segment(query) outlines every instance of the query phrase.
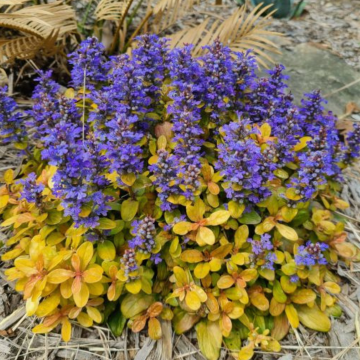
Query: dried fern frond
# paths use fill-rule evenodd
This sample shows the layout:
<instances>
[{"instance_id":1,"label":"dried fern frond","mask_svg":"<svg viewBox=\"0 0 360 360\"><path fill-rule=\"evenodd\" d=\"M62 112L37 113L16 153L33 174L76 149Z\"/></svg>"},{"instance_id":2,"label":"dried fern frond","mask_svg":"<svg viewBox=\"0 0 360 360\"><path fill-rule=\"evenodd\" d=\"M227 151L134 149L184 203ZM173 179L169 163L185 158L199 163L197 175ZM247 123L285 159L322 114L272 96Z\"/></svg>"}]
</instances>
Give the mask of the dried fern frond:
<instances>
[{"instance_id":1,"label":"dried fern frond","mask_svg":"<svg viewBox=\"0 0 360 360\"><path fill-rule=\"evenodd\" d=\"M98 21L105 20L116 21L120 21L126 13L128 8L132 4L133 0L100 0L96 8L95 13L96 18Z\"/></svg>"},{"instance_id":2,"label":"dried fern frond","mask_svg":"<svg viewBox=\"0 0 360 360\"><path fill-rule=\"evenodd\" d=\"M60 0L49 4L29 6L13 12L9 13L0 14L0 26L16 30L45 39L58 28L58 36L61 37L65 34L76 30L75 14L73 9Z\"/></svg>"},{"instance_id":3,"label":"dried fern frond","mask_svg":"<svg viewBox=\"0 0 360 360\"><path fill-rule=\"evenodd\" d=\"M24 7L20 9L0 14L0 27L6 28L19 31L21 35L8 39L3 39L0 42L0 62L12 61L16 58L23 59L30 59L40 52L45 55L53 54L56 50L56 41L60 40L67 34L76 31L77 27L74 10L69 6L64 4L62 0L58 0L48 4L29 6Z\"/></svg>"},{"instance_id":4,"label":"dried fern frond","mask_svg":"<svg viewBox=\"0 0 360 360\"><path fill-rule=\"evenodd\" d=\"M160 0L155 6L152 13L153 18L152 19L150 28L153 33L159 33L168 28L172 26L180 19L189 14L194 8L194 6L200 3L200 0Z\"/></svg>"},{"instance_id":5,"label":"dried fern frond","mask_svg":"<svg viewBox=\"0 0 360 360\"><path fill-rule=\"evenodd\" d=\"M261 3L247 15L245 6L240 8L224 21L218 19L213 20L208 17L204 22L197 26L180 31L170 36L170 47L182 46L187 43L194 44L193 54L198 57L206 51L202 47L209 44L219 37L221 42L225 44L235 51L245 51L251 48L262 66L267 67L267 62L274 62L270 56L263 50L274 53L280 53L276 44L267 38L271 36L282 34L265 30L264 28L269 25L272 13L262 17L261 16L270 6L264 7L260 9Z\"/></svg>"},{"instance_id":6,"label":"dried fern frond","mask_svg":"<svg viewBox=\"0 0 360 360\"><path fill-rule=\"evenodd\" d=\"M0 0L0 6L10 6L21 5L29 1L27 0Z\"/></svg>"},{"instance_id":7,"label":"dried fern frond","mask_svg":"<svg viewBox=\"0 0 360 360\"><path fill-rule=\"evenodd\" d=\"M54 54L57 50L56 46L56 42L58 37L58 32L56 31L48 36L45 40L35 35L31 36L24 36L14 39L3 42L0 38L0 64L6 62L11 62L16 59L20 59L24 60L34 58L41 50L45 56L49 56Z\"/></svg>"}]
</instances>

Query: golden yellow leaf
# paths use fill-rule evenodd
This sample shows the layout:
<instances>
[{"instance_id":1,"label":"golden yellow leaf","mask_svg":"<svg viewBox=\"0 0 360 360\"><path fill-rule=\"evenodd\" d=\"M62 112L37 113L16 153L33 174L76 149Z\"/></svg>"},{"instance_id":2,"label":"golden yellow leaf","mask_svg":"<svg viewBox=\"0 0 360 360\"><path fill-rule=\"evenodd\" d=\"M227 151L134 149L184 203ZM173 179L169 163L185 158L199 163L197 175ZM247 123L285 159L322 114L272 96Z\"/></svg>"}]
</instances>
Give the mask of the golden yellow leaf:
<instances>
[{"instance_id":1,"label":"golden yellow leaf","mask_svg":"<svg viewBox=\"0 0 360 360\"><path fill-rule=\"evenodd\" d=\"M142 285L140 278L125 284L126 290L132 294L137 294L141 291Z\"/></svg>"},{"instance_id":2,"label":"golden yellow leaf","mask_svg":"<svg viewBox=\"0 0 360 360\"><path fill-rule=\"evenodd\" d=\"M296 241L298 240L298 236L295 230L292 228L283 224L277 223L276 226L277 230L279 231L281 235L287 239L292 241Z\"/></svg>"},{"instance_id":3,"label":"golden yellow leaf","mask_svg":"<svg viewBox=\"0 0 360 360\"><path fill-rule=\"evenodd\" d=\"M300 289L291 295L291 301L297 304L306 304L311 302L315 300L316 298L316 296L315 292L310 289Z\"/></svg>"},{"instance_id":4,"label":"golden yellow leaf","mask_svg":"<svg viewBox=\"0 0 360 360\"><path fill-rule=\"evenodd\" d=\"M302 306L297 307L297 310L300 322L307 327L313 330L323 332L328 332L331 327L331 322L327 315L315 306L311 308L305 305L300 305Z\"/></svg>"},{"instance_id":5,"label":"golden yellow leaf","mask_svg":"<svg viewBox=\"0 0 360 360\"><path fill-rule=\"evenodd\" d=\"M242 347L240 351L238 356L238 360L251 360L254 354L254 350L253 345L249 344L249 345Z\"/></svg>"},{"instance_id":6,"label":"golden yellow leaf","mask_svg":"<svg viewBox=\"0 0 360 360\"><path fill-rule=\"evenodd\" d=\"M184 235L188 233L191 229L192 225L192 223L188 222L180 222L176 224L175 224L173 228L173 232L176 234L180 235Z\"/></svg>"},{"instance_id":7,"label":"golden yellow leaf","mask_svg":"<svg viewBox=\"0 0 360 360\"><path fill-rule=\"evenodd\" d=\"M215 242L215 236L212 230L208 228L204 227L200 227L198 230L196 237L196 242L201 246L204 244L213 245Z\"/></svg>"},{"instance_id":8,"label":"golden yellow leaf","mask_svg":"<svg viewBox=\"0 0 360 360\"><path fill-rule=\"evenodd\" d=\"M215 226L220 225L226 223L230 216L230 212L225 210L220 210L213 213L206 219L207 221L207 225L211 226Z\"/></svg>"},{"instance_id":9,"label":"golden yellow leaf","mask_svg":"<svg viewBox=\"0 0 360 360\"><path fill-rule=\"evenodd\" d=\"M294 306L295 305L289 304L285 306L285 312L289 322L290 323L292 327L297 328L299 325L299 319L298 314Z\"/></svg>"},{"instance_id":10,"label":"golden yellow leaf","mask_svg":"<svg viewBox=\"0 0 360 360\"><path fill-rule=\"evenodd\" d=\"M83 312L82 312L77 316L77 320L80 324L81 325L85 327L91 327L93 324L93 319L87 314Z\"/></svg>"},{"instance_id":11,"label":"golden yellow leaf","mask_svg":"<svg viewBox=\"0 0 360 360\"><path fill-rule=\"evenodd\" d=\"M233 284L234 286L235 281L232 276L228 275L224 275L222 276L221 276L217 283L217 285L219 288L220 289L225 289L230 288Z\"/></svg>"},{"instance_id":12,"label":"golden yellow leaf","mask_svg":"<svg viewBox=\"0 0 360 360\"><path fill-rule=\"evenodd\" d=\"M188 249L190 250L186 250L182 253L181 254L181 260L188 263L197 263L203 261L204 258L202 253L198 250L192 249Z\"/></svg>"},{"instance_id":13,"label":"golden yellow leaf","mask_svg":"<svg viewBox=\"0 0 360 360\"><path fill-rule=\"evenodd\" d=\"M103 272L103 268L100 265L96 264L92 264L88 269L83 272L83 278L86 283L94 283L100 281L102 277Z\"/></svg>"},{"instance_id":14,"label":"golden yellow leaf","mask_svg":"<svg viewBox=\"0 0 360 360\"><path fill-rule=\"evenodd\" d=\"M210 264L206 262L202 263L197 264L194 270L194 274L198 279L202 279L206 277L209 274L210 270Z\"/></svg>"},{"instance_id":15,"label":"golden yellow leaf","mask_svg":"<svg viewBox=\"0 0 360 360\"><path fill-rule=\"evenodd\" d=\"M154 318L150 318L148 324L148 333L150 338L154 340L158 340L159 339L162 337L162 332L161 325L158 319Z\"/></svg>"},{"instance_id":16,"label":"golden yellow leaf","mask_svg":"<svg viewBox=\"0 0 360 360\"><path fill-rule=\"evenodd\" d=\"M196 293L192 291L188 291L185 298L185 301L187 305L190 309L195 311L199 309L201 305L201 302L197 294Z\"/></svg>"},{"instance_id":17,"label":"golden yellow leaf","mask_svg":"<svg viewBox=\"0 0 360 360\"><path fill-rule=\"evenodd\" d=\"M197 222L203 219L203 216L205 212L205 204L200 198L195 201L194 205L190 205L186 206L186 211L187 215L191 221L196 222Z\"/></svg>"},{"instance_id":18,"label":"golden yellow leaf","mask_svg":"<svg viewBox=\"0 0 360 360\"><path fill-rule=\"evenodd\" d=\"M73 291L73 296L76 306L81 308L85 306L87 303L89 299L89 290L88 286L84 283L81 283L80 290L76 292Z\"/></svg>"},{"instance_id":19,"label":"golden yellow leaf","mask_svg":"<svg viewBox=\"0 0 360 360\"><path fill-rule=\"evenodd\" d=\"M339 285L333 282L325 282L323 285L324 288L329 292L333 294L339 294L341 291L341 289Z\"/></svg>"},{"instance_id":20,"label":"golden yellow leaf","mask_svg":"<svg viewBox=\"0 0 360 360\"><path fill-rule=\"evenodd\" d=\"M47 281L52 284L58 284L62 283L71 278L75 276L75 274L73 271L64 269L56 269L54 270L48 274Z\"/></svg>"},{"instance_id":21,"label":"golden yellow leaf","mask_svg":"<svg viewBox=\"0 0 360 360\"><path fill-rule=\"evenodd\" d=\"M70 321L66 318L62 320L62 328L61 333L63 341L68 342L71 338L71 329L72 329Z\"/></svg>"}]
</instances>

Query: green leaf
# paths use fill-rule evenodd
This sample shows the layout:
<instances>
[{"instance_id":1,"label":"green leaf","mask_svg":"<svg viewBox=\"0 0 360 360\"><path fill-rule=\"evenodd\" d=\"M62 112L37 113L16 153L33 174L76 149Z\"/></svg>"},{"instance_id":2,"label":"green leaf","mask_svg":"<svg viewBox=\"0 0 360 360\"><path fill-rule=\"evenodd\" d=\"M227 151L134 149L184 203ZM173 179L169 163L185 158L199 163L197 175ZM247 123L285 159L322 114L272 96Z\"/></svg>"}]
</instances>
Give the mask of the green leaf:
<instances>
[{"instance_id":1,"label":"green leaf","mask_svg":"<svg viewBox=\"0 0 360 360\"><path fill-rule=\"evenodd\" d=\"M107 323L112 333L115 337L119 337L122 333L126 323L127 319L119 310L115 310L109 317Z\"/></svg>"},{"instance_id":2,"label":"green leaf","mask_svg":"<svg viewBox=\"0 0 360 360\"><path fill-rule=\"evenodd\" d=\"M98 244L97 248L97 252L99 256L102 260L106 260L110 261L115 259L116 255L116 252L114 244L110 241L108 240L106 240Z\"/></svg>"},{"instance_id":3,"label":"green leaf","mask_svg":"<svg viewBox=\"0 0 360 360\"><path fill-rule=\"evenodd\" d=\"M189 330L199 321L201 317L200 316L195 314L191 314L177 307L174 311L174 316L172 320L173 327L176 334L179 335Z\"/></svg>"},{"instance_id":4,"label":"green leaf","mask_svg":"<svg viewBox=\"0 0 360 360\"><path fill-rule=\"evenodd\" d=\"M46 219L46 224L51 225L55 225L60 223L63 218L63 213L56 210L50 210L49 212L48 210L48 215Z\"/></svg>"},{"instance_id":5,"label":"green leaf","mask_svg":"<svg viewBox=\"0 0 360 360\"><path fill-rule=\"evenodd\" d=\"M280 303L284 303L287 301L287 297L283 290L279 281L277 279L274 283L273 292L274 297L277 302Z\"/></svg>"},{"instance_id":6,"label":"green leaf","mask_svg":"<svg viewBox=\"0 0 360 360\"><path fill-rule=\"evenodd\" d=\"M127 318L131 318L139 314L147 309L154 301L154 300L153 296L140 292L140 293L133 295L135 294L130 294L126 295L121 303L121 313Z\"/></svg>"},{"instance_id":7,"label":"green leaf","mask_svg":"<svg viewBox=\"0 0 360 360\"><path fill-rule=\"evenodd\" d=\"M139 207L139 203L135 200L131 199L128 199L124 201L121 206L121 216L124 221L131 221L135 216L137 212Z\"/></svg>"},{"instance_id":8,"label":"green leaf","mask_svg":"<svg viewBox=\"0 0 360 360\"><path fill-rule=\"evenodd\" d=\"M216 360L219 358L222 341L222 335L220 327L218 321L212 322L207 320L203 320L196 325L196 329L197 337L199 345L201 351L208 360Z\"/></svg>"},{"instance_id":9,"label":"green leaf","mask_svg":"<svg viewBox=\"0 0 360 360\"><path fill-rule=\"evenodd\" d=\"M110 230L115 228L116 226L116 222L110 219L106 218L100 218L99 220L99 224L96 228L100 230Z\"/></svg>"},{"instance_id":10,"label":"green leaf","mask_svg":"<svg viewBox=\"0 0 360 360\"><path fill-rule=\"evenodd\" d=\"M239 222L243 224L249 224L253 225L258 224L261 222L261 218L259 214L255 211L254 210L252 211L244 214L239 218Z\"/></svg>"}]
</instances>

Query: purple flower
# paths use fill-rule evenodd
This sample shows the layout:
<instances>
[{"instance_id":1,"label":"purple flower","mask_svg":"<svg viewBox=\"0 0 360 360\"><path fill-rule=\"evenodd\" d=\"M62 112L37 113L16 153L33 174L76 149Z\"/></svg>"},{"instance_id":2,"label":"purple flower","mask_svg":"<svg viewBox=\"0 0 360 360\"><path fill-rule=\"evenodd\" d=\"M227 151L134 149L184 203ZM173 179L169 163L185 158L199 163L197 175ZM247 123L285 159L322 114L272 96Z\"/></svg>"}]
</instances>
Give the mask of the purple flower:
<instances>
[{"instance_id":1,"label":"purple flower","mask_svg":"<svg viewBox=\"0 0 360 360\"><path fill-rule=\"evenodd\" d=\"M36 179L36 174L34 173L30 173L25 179L21 179L18 183L22 184L23 188L20 193L20 198L25 200L30 203L34 203L39 207L41 206L42 198L42 193L45 187L43 184L37 184Z\"/></svg>"},{"instance_id":2,"label":"purple flower","mask_svg":"<svg viewBox=\"0 0 360 360\"><path fill-rule=\"evenodd\" d=\"M348 133L346 138L347 144L347 149L345 149L346 153L345 158L345 162L348 163L357 158L360 156L360 125L358 124L354 124L353 127L353 131Z\"/></svg>"},{"instance_id":3,"label":"purple flower","mask_svg":"<svg viewBox=\"0 0 360 360\"><path fill-rule=\"evenodd\" d=\"M322 265L326 265L327 261L324 256L323 252L327 250L329 246L325 243L317 242L318 243L313 243L309 240L304 247L304 245L298 247L298 254L295 255L295 261L297 265L304 265L309 267L317 264Z\"/></svg>"},{"instance_id":4,"label":"purple flower","mask_svg":"<svg viewBox=\"0 0 360 360\"><path fill-rule=\"evenodd\" d=\"M250 238L246 241L249 242L252 246L252 250L254 259L263 259L264 263L262 266L263 270L264 269L274 270L274 263L277 259L275 252L270 251L274 249L273 245L271 241L271 235L267 234L262 234L260 240L254 240Z\"/></svg>"},{"instance_id":5,"label":"purple flower","mask_svg":"<svg viewBox=\"0 0 360 360\"><path fill-rule=\"evenodd\" d=\"M129 241L130 248L134 249L136 248L138 252L142 253L147 254L151 252L155 246L155 237L156 235L155 220L149 216L147 216L141 220L136 220L131 223L133 228L132 233L135 234L135 237Z\"/></svg>"},{"instance_id":6,"label":"purple flower","mask_svg":"<svg viewBox=\"0 0 360 360\"><path fill-rule=\"evenodd\" d=\"M153 182L159 194L158 195L161 202L160 207L163 211L171 211L176 207L168 201L169 195L175 194L179 192L178 186L178 180L177 175L179 167L179 163L177 159L174 155L170 155L166 150L159 149L157 153L158 159L156 163L150 166L149 165L149 169L154 175L155 179Z\"/></svg>"},{"instance_id":7,"label":"purple flower","mask_svg":"<svg viewBox=\"0 0 360 360\"><path fill-rule=\"evenodd\" d=\"M138 270L138 265L136 262L135 256L136 256L134 249L126 249L124 253L120 260L121 265L124 272L125 276L129 276L129 273L131 273L137 270ZM131 280L135 279L135 277L128 277L130 278L126 281L128 282Z\"/></svg>"},{"instance_id":8,"label":"purple flower","mask_svg":"<svg viewBox=\"0 0 360 360\"><path fill-rule=\"evenodd\" d=\"M2 87L4 88L0 88L0 144L5 145L14 142L19 142L23 141L25 136L26 136L26 132L22 115L18 112L16 112L17 108L17 104L11 97L7 96L7 87Z\"/></svg>"},{"instance_id":9,"label":"purple flower","mask_svg":"<svg viewBox=\"0 0 360 360\"><path fill-rule=\"evenodd\" d=\"M247 122L241 121L231 123L222 127L223 138L224 142L218 145L219 152L218 156L218 160L215 164L215 168L219 170L228 184L224 190L228 199L235 199L242 203L246 201L248 203L257 203L263 200L272 194L267 187L267 182L273 178L273 171L276 167L274 163L275 158L266 150L263 154L261 149L252 138L249 137L252 131Z\"/></svg>"},{"instance_id":10,"label":"purple flower","mask_svg":"<svg viewBox=\"0 0 360 360\"><path fill-rule=\"evenodd\" d=\"M69 55L69 63L74 66L71 72L72 82L75 87L82 87L85 79L85 85L88 90L94 88L93 82L101 82L107 80L107 74L110 68L110 64L106 60L104 53L104 48L102 44L98 42L97 37L90 37L82 42L77 50Z\"/></svg>"},{"instance_id":11,"label":"purple flower","mask_svg":"<svg viewBox=\"0 0 360 360\"><path fill-rule=\"evenodd\" d=\"M162 262L161 254L159 253L155 254L152 254L150 258L150 260L154 262L155 264L156 265L157 265Z\"/></svg>"},{"instance_id":12,"label":"purple flower","mask_svg":"<svg viewBox=\"0 0 360 360\"><path fill-rule=\"evenodd\" d=\"M273 249L273 245L270 240L271 239L271 235L267 234L262 234L260 240L254 240L250 238L247 240L252 246L252 250L255 255L260 255L266 251L272 250Z\"/></svg>"}]
</instances>

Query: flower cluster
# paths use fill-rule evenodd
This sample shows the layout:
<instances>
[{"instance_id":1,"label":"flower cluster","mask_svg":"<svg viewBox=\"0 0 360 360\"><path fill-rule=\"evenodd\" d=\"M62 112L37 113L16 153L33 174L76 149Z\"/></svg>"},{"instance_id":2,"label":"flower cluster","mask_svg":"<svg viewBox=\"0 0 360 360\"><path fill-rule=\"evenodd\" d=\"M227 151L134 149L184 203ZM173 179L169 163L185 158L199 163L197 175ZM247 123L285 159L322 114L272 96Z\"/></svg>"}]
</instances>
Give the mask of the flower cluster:
<instances>
[{"instance_id":1,"label":"flower cluster","mask_svg":"<svg viewBox=\"0 0 360 360\"><path fill-rule=\"evenodd\" d=\"M20 142L23 140L26 134L25 129L20 112L16 112L17 106L16 102L11 97L7 96L7 87L2 87L4 88L0 88L0 125L1 123L0 132L0 144L3 145Z\"/></svg>"},{"instance_id":2,"label":"flower cluster","mask_svg":"<svg viewBox=\"0 0 360 360\"><path fill-rule=\"evenodd\" d=\"M37 184L36 179L37 177L35 173L31 173L29 174L28 174L27 178L19 180L19 183L23 185L23 189L20 193L21 198L26 200L27 202L31 203L35 203L37 207L41 207L42 193L45 187L43 184Z\"/></svg>"},{"instance_id":3,"label":"flower cluster","mask_svg":"<svg viewBox=\"0 0 360 360\"><path fill-rule=\"evenodd\" d=\"M360 249L346 240L345 225L334 212L346 208L347 204L339 198L341 171L360 156L360 127L356 126L343 143L336 129L334 115L325 112L323 99L318 91L307 94L299 107L287 88L283 65L278 65L262 78L257 75L256 61L249 50L245 54L234 52L217 41L206 47L202 58L192 57L192 44L170 50L167 41L150 34L140 38L131 56L124 54L108 59L95 39L88 39L70 57L72 80L65 91L51 79L51 72L40 73L31 108L21 113L3 88L0 92L0 137L6 143L13 143L27 155L19 174L7 169L0 193L0 212L10 237L2 261L14 261L5 274L25 296L27 314L46 318L32 330L37 333L47 333L62 325L64 340L70 340L71 320L77 319L83 327L106 321L115 335L120 335L126 322L135 333L148 326L149 335L156 340L162 335L159 318L172 321L176 333L180 334L195 326L200 348L208 359L218 359L222 343L242 359L249 359L255 347L271 352L280 351L279 341L293 328L303 325L318 331L330 331L330 316L341 316L341 310L334 295L341 291L339 277L331 273L339 260L346 264L360 259Z\"/></svg>"},{"instance_id":4,"label":"flower cluster","mask_svg":"<svg viewBox=\"0 0 360 360\"><path fill-rule=\"evenodd\" d=\"M132 223L133 229L133 233L136 234L134 238L129 241L130 248L135 249L141 253L149 254L155 246L155 241L156 229L154 224L156 220L150 217L151 216L146 216L145 218L139 221L135 221Z\"/></svg>"},{"instance_id":5,"label":"flower cluster","mask_svg":"<svg viewBox=\"0 0 360 360\"><path fill-rule=\"evenodd\" d=\"M262 268L265 269L274 270L274 263L277 259L275 253L270 251L274 248L271 240L271 236L268 234L262 234L260 240L254 240L249 238L247 241L252 245L252 251L256 260L261 259L263 262Z\"/></svg>"},{"instance_id":6,"label":"flower cluster","mask_svg":"<svg viewBox=\"0 0 360 360\"><path fill-rule=\"evenodd\" d=\"M347 139L348 147L348 151L345 156L345 161L348 163L357 158L360 156L360 127L358 124L354 124L354 128L353 131L348 134Z\"/></svg>"},{"instance_id":7,"label":"flower cluster","mask_svg":"<svg viewBox=\"0 0 360 360\"><path fill-rule=\"evenodd\" d=\"M297 265L304 265L309 267L313 266L317 264L322 265L326 265L327 261L324 256L324 252L329 248L328 244L324 243L316 242L318 243L312 243L308 241L305 246L303 245L298 248L298 254L295 255L295 261Z\"/></svg>"}]
</instances>

